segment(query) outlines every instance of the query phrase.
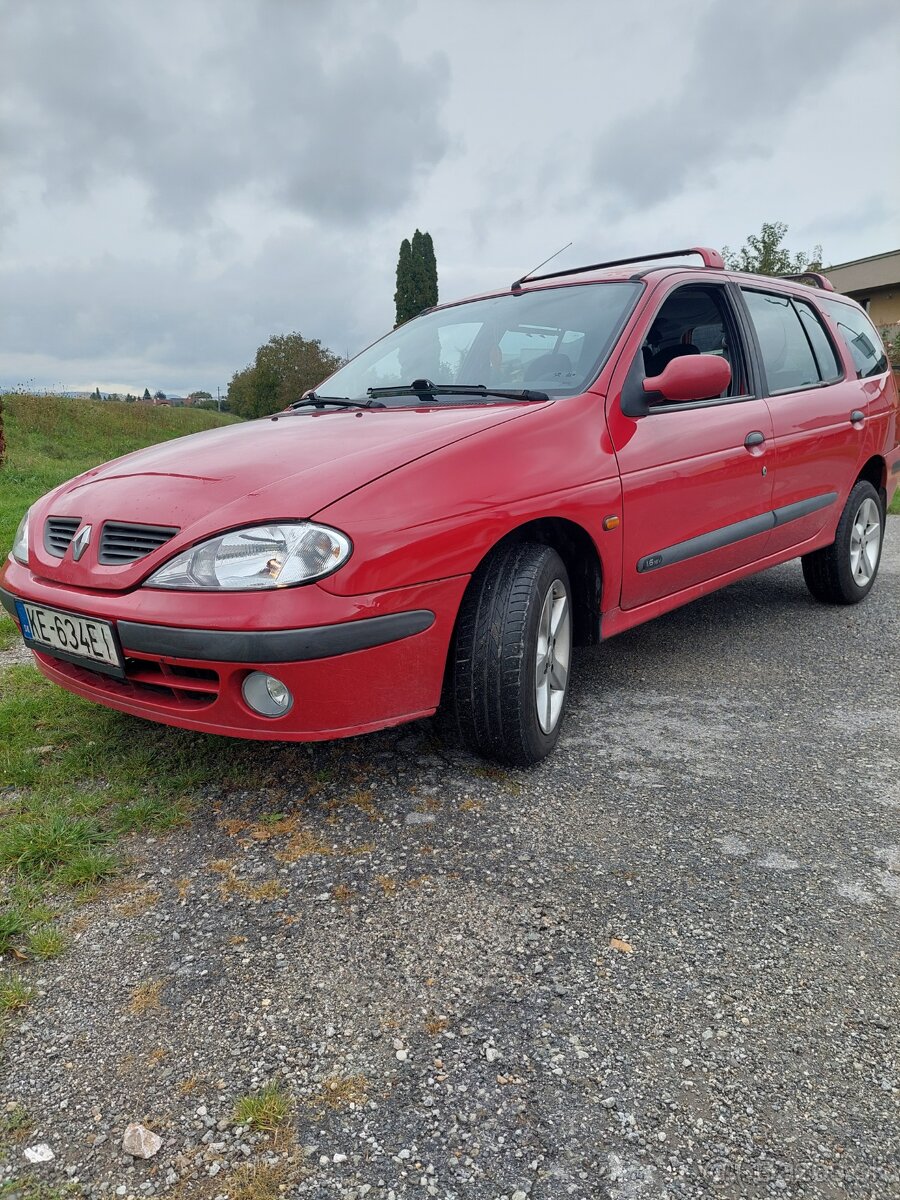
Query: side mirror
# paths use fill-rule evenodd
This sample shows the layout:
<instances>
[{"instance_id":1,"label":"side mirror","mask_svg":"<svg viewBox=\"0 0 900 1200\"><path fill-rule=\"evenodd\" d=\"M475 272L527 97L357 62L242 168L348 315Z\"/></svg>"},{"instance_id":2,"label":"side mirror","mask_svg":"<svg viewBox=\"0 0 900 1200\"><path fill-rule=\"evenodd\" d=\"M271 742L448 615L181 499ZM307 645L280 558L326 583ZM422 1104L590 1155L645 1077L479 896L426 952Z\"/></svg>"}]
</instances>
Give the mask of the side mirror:
<instances>
[{"instance_id":1,"label":"side mirror","mask_svg":"<svg viewBox=\"0 0 900 1200\"><path fill-rule=\"evenodd\" d=\"M643 379L643 389L644 393L658 393L669 402L685 402L709 399L719 396L729 385L731 380L731 369L726 359L715 355L701 353L674 358L657 377Z\"/></svg>"}]
</instances>

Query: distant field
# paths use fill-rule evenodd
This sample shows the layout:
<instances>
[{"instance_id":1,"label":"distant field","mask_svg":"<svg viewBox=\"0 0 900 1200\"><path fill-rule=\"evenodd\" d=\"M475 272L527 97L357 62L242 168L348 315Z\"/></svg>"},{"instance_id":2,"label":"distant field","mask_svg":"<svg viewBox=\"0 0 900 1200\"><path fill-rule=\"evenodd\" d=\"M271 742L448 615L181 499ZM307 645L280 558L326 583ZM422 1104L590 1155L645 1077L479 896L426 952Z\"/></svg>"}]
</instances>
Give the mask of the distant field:
<instances>
[{"instance_id":1,"label":"distant field","mask_svg":"<svg viewBox=\"0 0 900 1200\"><path fill-rule=\"evenodd\" d=\"M1 396L8 458L0 471L0 562L7 555L20 518L29 505L55 486L93 466L148 445L236 421L238 418L210 411L10 394Z\"/></svg>"}]
</instances>

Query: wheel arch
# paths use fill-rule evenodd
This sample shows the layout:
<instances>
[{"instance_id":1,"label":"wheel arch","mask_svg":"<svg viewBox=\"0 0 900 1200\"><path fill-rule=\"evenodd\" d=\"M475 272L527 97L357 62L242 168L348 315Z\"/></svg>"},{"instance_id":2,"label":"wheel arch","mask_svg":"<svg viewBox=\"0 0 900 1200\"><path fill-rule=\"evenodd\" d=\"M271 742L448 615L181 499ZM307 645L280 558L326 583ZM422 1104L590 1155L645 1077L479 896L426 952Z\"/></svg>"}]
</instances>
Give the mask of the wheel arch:
<instances>
[{"instance_id":1,"label":"wheel arch","mask_svg":"<svg viewBox=\"0 0 900 1200\"><path fill-rule=\"evenodd\" d=\"M872 455L860 469L854 484L864 480L870 482L881 498L883 504L886 508L887 490L887 466L885 458L880 455Z\"/></svg>"},{"instance_id":2,"label":"wheel arch","mask_svg":"<svg viewBox=\"0 0 900 1200\"><path fill-rule=\"evenodd\" d=\"M603 577L601 558L593 538L582 525L563 517L543 517L530 520L509 531L484 554L476 569L480 568L499 548L516 542L532 542L550 546L556 550L566 566L572 591L573 636L575 646L597 645L601 639L601 601Z\"/></svg>"}]
</instances>

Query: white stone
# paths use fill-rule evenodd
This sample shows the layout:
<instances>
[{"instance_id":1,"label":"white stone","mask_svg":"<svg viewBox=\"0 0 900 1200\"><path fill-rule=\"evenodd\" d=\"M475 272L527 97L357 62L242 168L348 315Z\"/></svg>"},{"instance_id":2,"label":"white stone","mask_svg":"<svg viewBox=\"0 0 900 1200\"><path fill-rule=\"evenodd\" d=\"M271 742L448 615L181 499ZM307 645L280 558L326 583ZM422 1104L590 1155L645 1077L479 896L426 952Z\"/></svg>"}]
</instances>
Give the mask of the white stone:
<instances>
[{"instance_id":1,"label":"white stone","mask_svg":"<svg viewBox=\"0 0 900 1200\"><path fill-rule=\"evenodd\" d=\"M32 1147L29 1147L24 1150L24 1156L29 1163L36 1164L52 1161L56 1156L50 1146L46 1143L39 1143Z\"/></svg>"},{"instance_id":2,"label":"white stone","mask_svg":"<svg viewBox=\"0 0 900 1200\"><path fill-rule=\"evenodd\" d=\"M122 1144L123 1151L137 1158L148 1159L157 1153L162 1145L162 1139L155 1133L140 1123L130 1123L124 1132Z\"/></svg>"}]
</instances>

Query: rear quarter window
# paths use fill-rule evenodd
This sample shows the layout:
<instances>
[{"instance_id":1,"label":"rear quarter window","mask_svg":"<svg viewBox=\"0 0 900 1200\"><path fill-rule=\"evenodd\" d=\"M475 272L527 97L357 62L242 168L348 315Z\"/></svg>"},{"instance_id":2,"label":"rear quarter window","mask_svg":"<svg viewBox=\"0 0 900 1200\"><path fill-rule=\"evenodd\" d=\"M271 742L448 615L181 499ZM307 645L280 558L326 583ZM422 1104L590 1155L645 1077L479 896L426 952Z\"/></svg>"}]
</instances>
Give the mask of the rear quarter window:
<instances>
[{"instance_id":1,"label":"rear quarter window","mask_svg":"<svg viewBox=\"0 0 900 1200\"><path fill-rule=\"evenodd\" d=\"M858 378L865 378L886 372L888 368L888 360L879 335L863 311L851 305L837 301L823 299L820 302L823 309L835 323L841 337L847 346L853 359Z\"/></svg>"}]
</instances>

